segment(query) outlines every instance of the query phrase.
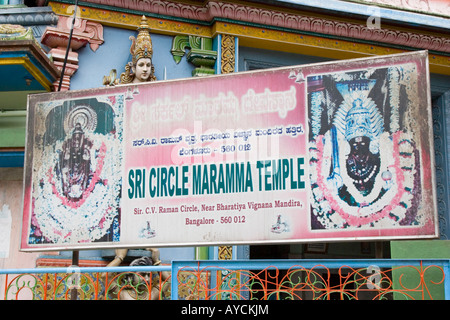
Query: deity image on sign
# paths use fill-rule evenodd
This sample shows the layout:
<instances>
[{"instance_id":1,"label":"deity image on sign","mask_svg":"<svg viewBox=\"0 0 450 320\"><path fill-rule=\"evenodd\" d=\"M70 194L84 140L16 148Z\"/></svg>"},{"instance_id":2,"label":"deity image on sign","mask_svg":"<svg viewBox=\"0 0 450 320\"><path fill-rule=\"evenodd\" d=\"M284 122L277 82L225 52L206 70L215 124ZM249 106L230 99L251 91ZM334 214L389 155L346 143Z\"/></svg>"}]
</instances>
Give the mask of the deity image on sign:
<instances>
[{"instance_id":1,"label":"deity image on sign","mask_svg":"<svg viewBox=\"0 0 450 320\"><path fill-rule=\"evenodd\" d=\"M126 64L125 71L121 74L119 79L116 79L116 69L111 70L110 75L103 78L103 84L110 86L120 84L143 83L143 82L156 81L155 70L152 61L153 51L150 30L146 17L142 16L140 27L137 29L138 33L137 38L130 36L131 43L130 52L132 60Z\"/></svg>"},{"instance_id":2,"label":"deity image on sign","mask_svg":"<svg viewBox=\"0 0 450 320\"><path fill-rule=\"evenodd\" d=\"M156 234L155 230L151 228L151 226L150 221L146 221L145 224L145 226L140 229L139 238L143 238L148 239L152 238L156 236Z\"/></svg>"},{"instance_id":3,"label":"deity image on sign","mask_svg":"<svg viewBox=\"0 0 450 320\"><path fill-rule=\"evenodd\" d=\"M89 184L93 175L91 168L91 151L93 143L85 136L85 131L88 127L95 128L96 124L96 116L95 112L89 112L90 108L82 106L75 109L70 113L76 115L75 119L69 120L68 128L71 133L63 143L59 161L56 170L61 176L62 189L64 196L71 200L76 201L81 199ZM88 112L80 112L82 108Z\"/></svg>"},{"instance_id":4,"label":"deity image on sign","mask_svg":"<svg viewBox=\"0 0 450 320\"><path fill-rule=\"evenodd\" d=\"M31 220L30 243L47 243L88 242L119 239L120 213L119 207L121 182L120 167L122 133L116 129L121 118L121 110L124 99L122 95L101 98L83 99L76 101L51 101L41 108L47 110L38 116L42 119L35 142L34 163L33 206Z\"/></svg>"},{"instance_id":5,"label":"deity image on sign","mask_svg":"<svg viewBox=\"0 0 450 320\"><path fill-rule=\"evenodd\" d=\"M401 67L397 67L313 76L308 77L308 86L310 125L309 141L310 146L311 210L311 229L316 230L326 229L363 228L387 228L399 226L414 226L424 224L423 217L417 213L421 196L421 166L419 149L416 144L418 140L414 132L414 126L410 111L413 106L415 93L414 65L407 64Z\"/></svg>"}]
</instances>

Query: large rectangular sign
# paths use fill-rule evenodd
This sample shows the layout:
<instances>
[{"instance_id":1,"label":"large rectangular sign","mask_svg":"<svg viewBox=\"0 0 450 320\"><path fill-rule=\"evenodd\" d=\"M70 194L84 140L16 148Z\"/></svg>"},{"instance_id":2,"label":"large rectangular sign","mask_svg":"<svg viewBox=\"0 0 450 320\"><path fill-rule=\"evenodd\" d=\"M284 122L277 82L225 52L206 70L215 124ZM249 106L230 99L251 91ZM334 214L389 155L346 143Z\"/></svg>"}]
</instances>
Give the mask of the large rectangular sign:
<instances>
[{"instance_id":1,"label":"large rectangular sign","mask_svg":"<svg viewBox=\"0 0 450 320\"><path fill-rule=\"evenodd\" d=\"M22 250L42 250L117 247L143 247L267 243L280 243L382 239L431 238L437 235L428 59L426 51L404 54L290 67L234 74L67 92L33 95L29 97L22 240Z\"/></svg>"}]
</instances>

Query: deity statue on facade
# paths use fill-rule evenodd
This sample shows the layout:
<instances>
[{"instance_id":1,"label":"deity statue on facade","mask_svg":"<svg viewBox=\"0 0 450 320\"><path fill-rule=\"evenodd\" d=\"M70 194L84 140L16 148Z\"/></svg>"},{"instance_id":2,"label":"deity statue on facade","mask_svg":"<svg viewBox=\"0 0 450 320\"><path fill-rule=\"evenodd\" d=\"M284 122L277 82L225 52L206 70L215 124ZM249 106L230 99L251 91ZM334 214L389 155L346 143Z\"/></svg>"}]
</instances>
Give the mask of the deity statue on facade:
<instances>
[{"instance_id":1,"label":"deity statue on facade","mask_svg":"<svg viewBox=\"0 0 450 320\"><path fill-rule=\"evenodd\" d=\"M110 75L103 78L103 85L112 86L122 84L133 84L156 81L155 70L152 60L153 54L152 42L150 34L150 30L146 17L142 16L139 28L137 29L138 33L137 37L130 36L131 43L132 42L130 47L131 61L126 64L125 68L125 72L122 73L119 78L116 78L117 71L115 69L111 70ZM108 266L117 266L121 264L128 254L128 249L115 249L115 259L109 263ZM159 257L159 251L156 249L146 249L148 250ZM143 263L144 258L140 258L139 263ZM149 265L155 265L154 261ZM151 228L147 231L151 232ZM152 297L156 296L153 293ZM125 299L127 297L121 297ZM131 95L130 88L129 91Z\"/></svg>"},{"instance_id":2,"label":"deity statue on facade","mask_svg":"<svg viewBox=\"0 0 450 320\"><path fill-rule=\"evenodd\" d=\"M125 67L125 71L121 74L119 79L116 79L116 71L114 68L111 72L110 75L103 78L103 84L110 86L120 84L143 83L143 82L156 81L155 70L152 61L153 52L149 26L148 25L146 16L142 16L139 28L137 29L138 33L137 38L130 36L132 43L130 49L130 53L133 61L127 63Z\"/></svg>"}]
</instances>

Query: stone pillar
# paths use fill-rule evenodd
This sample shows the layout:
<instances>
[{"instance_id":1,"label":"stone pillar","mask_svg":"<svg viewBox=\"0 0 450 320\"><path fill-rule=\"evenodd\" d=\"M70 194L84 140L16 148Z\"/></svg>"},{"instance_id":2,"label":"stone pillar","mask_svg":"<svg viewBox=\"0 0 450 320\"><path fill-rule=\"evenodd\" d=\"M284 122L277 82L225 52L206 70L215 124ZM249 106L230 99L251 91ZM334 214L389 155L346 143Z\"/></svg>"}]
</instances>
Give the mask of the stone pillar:
<instances>
[{"instance_id":1,"label":"stone pillar","mask_svg":"<svg viewBox=\"0 0 450 320\"><path fill-rule=\"evenodd\" d=\"M230 35L223 34L220 38L220 44L219 42L220 50L220 65L218 66L221 74L233 73L235 71L236 61L236 54L235 37ZM218 251L218 256L219 260L233 260L233 251L237 248L234 246L219 246Z\"/></svg>"},{"instance_id":2,"label":"stone pillar","mask_svg":"<svg viewBox=\"0 0 450 320\"><path fill-rule=\"evenodd\" d=\"M232 73L235 71L236 63L236 52L235 37L230 35L222 35L220 44L221 48L220 52L221 58L221 64L220 66L221 74Z\"/></svg>"},{"instance_id":3,"label":"stone pillar","mask_svg":"<svg viewBox=\"0 0 450 320\"><path fill-rule=\"evenodd\" d=\"M70 90L70 80L73 75L78 69L78 54L76 51L85 46L89 43L91 49L95 52L103 42L103 28L101 24L78 18L76 18L70 44L68 56L65 68L61 87L61 91ZM69 41L73 18L72 17L60 16L56 27L47 27L40 42L51 49L49 53L52 57L55 65L60 71L62 71ZM59 78L54 84L54 90L57 92L60 80Z\"/></svg>"}]
</instances>

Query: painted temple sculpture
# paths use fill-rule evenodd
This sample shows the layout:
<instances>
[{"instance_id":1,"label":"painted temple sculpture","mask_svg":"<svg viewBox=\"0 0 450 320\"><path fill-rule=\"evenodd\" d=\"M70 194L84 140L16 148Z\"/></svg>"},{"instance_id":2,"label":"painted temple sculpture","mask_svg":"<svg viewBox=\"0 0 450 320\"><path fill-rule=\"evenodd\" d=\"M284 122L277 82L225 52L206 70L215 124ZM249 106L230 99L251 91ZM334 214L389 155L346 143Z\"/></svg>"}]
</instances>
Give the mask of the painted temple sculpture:
<instances>
[{"instance_id":1,"label":"painted temple sculpture","mask_svg":"<svg viewBox=\"0 0 450 320\"><path fill-rule=\"evenodd\" d=\"M396 67L341 73L320 75L308 78L310 124L311 182L311 229L388 228L392 226L413 226L423 224L422 217L418 215L418 202L421 196L420 153L416 146L415 127L411 109L418 108L414 103L417 90L414 69L414 65L406 64L400 67Z\"/></svg>"},{"instance_id":2,"label":"painted temple sculpture","mask_svg":"<svg viewBox=\"0 0 450 320\"><path fill-rule=\"evenodd\" d=\"M137 38L130 36L132 43L130 47L130 53L133 61L127 63L125 67L125 71L121 74L119 79L116 79L116 69L111 70L109 77L105 76L102 84L110 86L120 84L143 83L143 82L156 81L154 66L152 62L153 51L150 33L146 17L142 16L141 23L138 32ZM120 284L116 287L117 295L122 300L133 300L148 299L150 294L152 300L160 299L160 290L153 281L154 274L150 273L148 274L133 274L130 279L125 279L123 285L125 287L132 285L134 287L142 287L141 290L127 289L123 289ZM159 259L159 249L147 248L146 250L151 252L151 257L144 255L131 261L130 266L145 266L158 265L162 262ZM124 261L129 253L129 249L122 248L115 250L115 258L106 266L112 267L121 265ZM162 272L163 281L170 277L167 272ZM146 233L154 232L148 222ZM151 292L148 292L146 282L152 283ZM164 290L168 288L160 288Z\"/></svg>"},{"instance_id":3,"label":"painted temple sculpture","mask_svg":"<svg viewBox=\"0 0 450 320\"><path fill-rule=\"evenodd\" d=\"M169 272L163 271L160 276L158 272L141 272L129 273L113 282L112 286L109 291L111 299L130 300L162 300L168 295L168 291L170 286L168 280L170 276ZM151 257L145 255L130 262L130 266L155 266L160 265L160 250L153 248L148 248L147 251L151 252ZM126 249L119 249L121 250L116 250L117 256L108 266L117 266L122 262L121 257L125 257L126 253ZM151 290L147 289L150 287L148 284L152 285L151 286ZM106 277L106 273L101 276Z\"/></svg>"},{"instance_id":4,"label":"painted temple sculpture","mask_svg":"<svg viewBox=\"0 0 450 320\"><path fill-rule=\"evenodd\" d=\"M110 75L103 78L103 84L111 86L113 85L122 84L138 83L150 81L156 81L154 66L152 62L153 51L152 46L152 42L150 34L150 29L148 25L146 17L142 15L140 27L137 29L138 33L137 38L130 36L132 43L130 47L130 53L133 61L128 62L125 67L125 72L123 72L117 80L116 76L117 72L116 69L111 70Z\"/></svg>"}]
</instances>

